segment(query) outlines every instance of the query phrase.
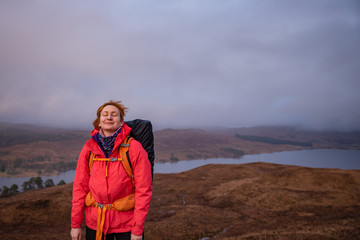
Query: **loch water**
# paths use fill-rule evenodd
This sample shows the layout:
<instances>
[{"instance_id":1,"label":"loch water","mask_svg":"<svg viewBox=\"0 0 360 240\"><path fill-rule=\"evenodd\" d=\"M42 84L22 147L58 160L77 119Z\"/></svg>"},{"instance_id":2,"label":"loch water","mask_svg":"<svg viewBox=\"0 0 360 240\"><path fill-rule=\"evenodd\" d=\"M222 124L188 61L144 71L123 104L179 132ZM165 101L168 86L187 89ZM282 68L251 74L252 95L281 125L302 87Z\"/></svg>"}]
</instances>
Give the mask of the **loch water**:
<instances>
[{"instance_id":1,"label":"loch water","mask_svg":"<svg viewBox=\"0 0 360 240\"><path fill-rule=\"evenodd\" d=\"M283 152L269 153L250 155L245 155L239 158L216 158L210 159L188 160L166 163L156 163L154 167L154 173L178 173L209 164L241 164L257 162L262 162L309 167L316 168L332 168L348 170L351 169L360 170L360 150L348 150L326 149L314 149L312 150L288 151ZM73 182L75 174L75 170L68 170L56 176L41 176L44 182L48 179L52 179L56 185L60 180L64 180L67 183ZM10 187L14 184L18 185L20 190L24 182L29 180L29 177L23 178L0 177L0 187L6 186Z\"/></svg>"}]
</instances>

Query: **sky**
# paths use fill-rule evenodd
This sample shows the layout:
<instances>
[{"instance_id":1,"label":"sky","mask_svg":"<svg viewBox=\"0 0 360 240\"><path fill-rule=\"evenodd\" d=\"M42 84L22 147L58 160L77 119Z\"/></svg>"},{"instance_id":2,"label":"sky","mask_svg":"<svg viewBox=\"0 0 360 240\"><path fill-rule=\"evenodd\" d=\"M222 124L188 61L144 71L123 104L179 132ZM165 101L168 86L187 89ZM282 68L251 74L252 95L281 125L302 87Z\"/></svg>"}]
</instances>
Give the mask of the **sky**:
<instances>
[{"instance_id":1,"label":"sky","mask_svg":"<svg viewBox=\"0 0 360 240\"><path fill-rule=\"evenodd\" d=\"M109 100L120 100L129 109L125 119L130 120L138 118L151 120L155 129L200 127L204 128L221 127L247 127L261 125L289 125L315 130L360 131L360 2L356 0L223 0L176 0L103 1L87 0L72 1L18 0L20 1L0 1L0 122L28 123L46 126L80 128L91 128L98 107Z\"/></svg>"}]
</instances>

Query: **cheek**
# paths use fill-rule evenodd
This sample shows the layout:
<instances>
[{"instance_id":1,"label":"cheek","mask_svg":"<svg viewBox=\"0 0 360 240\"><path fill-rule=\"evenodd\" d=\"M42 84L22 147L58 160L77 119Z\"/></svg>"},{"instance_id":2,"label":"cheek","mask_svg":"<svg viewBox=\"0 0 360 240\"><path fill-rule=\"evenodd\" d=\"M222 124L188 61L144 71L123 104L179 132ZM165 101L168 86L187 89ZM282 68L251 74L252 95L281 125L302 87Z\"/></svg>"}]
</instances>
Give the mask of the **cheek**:
<instances>
[{"instance_id":1,"label":"cheek","mask_svg":"<svg viewBox=\"0 0 360 240\"><path fill-rule=\"evenodd\" d=\"M116 118L116 123L117 125L121 125L121 123L120 118Z\"/></svg>"}]
</instances>

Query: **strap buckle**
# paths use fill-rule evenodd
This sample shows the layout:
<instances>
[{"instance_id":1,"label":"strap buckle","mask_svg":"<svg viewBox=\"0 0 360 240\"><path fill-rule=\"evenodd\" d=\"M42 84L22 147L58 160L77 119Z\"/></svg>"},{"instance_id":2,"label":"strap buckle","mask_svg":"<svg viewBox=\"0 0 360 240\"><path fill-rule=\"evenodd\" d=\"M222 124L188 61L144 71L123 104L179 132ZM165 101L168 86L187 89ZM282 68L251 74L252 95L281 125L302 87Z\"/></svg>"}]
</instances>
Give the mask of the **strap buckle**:
<instances>
[{"instance_id":1,"label":"strap buckle","mask_svg":"<svg viewBox=\"0 0 360 240\"><path fill-rule=\"evenodd\" d=\"M103 209L104 205L105 204L96 203L98 207L101 207L99 208Z\"/></svg>"},{"instance_id":2,"label":"strap buckle","mask_svg":"<svg viewBox=\"0 0 360 240\"><path fill-rule=\"evenodd\" d=\"M112 204L101 204L96 202L97 206L101 208L102 210L105 206L107 209L111 209L112 208Z\"/></svg>"}]
</instances>

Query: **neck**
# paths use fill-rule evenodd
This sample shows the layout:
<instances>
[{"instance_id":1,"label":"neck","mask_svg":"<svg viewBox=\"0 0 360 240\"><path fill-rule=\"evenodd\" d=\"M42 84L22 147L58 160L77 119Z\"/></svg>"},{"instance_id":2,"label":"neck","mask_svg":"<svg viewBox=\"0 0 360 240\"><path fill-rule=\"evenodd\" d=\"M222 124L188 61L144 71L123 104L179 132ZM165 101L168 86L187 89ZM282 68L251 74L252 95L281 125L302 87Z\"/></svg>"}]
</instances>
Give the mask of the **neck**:
<instances>
[{"instance_id":1,"label":"neck","mask_svg":"<svg viewBox=\"0 0 360 240\"><path fill-rule=\"evenodd\" d=\"M101 129L100 133L101 131L101 133L104 137L108 137L114 134L116 131L106 131L105 129L105 131Z\"/></svg>"}]
</instances>

